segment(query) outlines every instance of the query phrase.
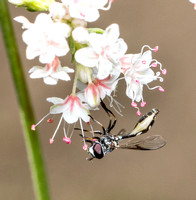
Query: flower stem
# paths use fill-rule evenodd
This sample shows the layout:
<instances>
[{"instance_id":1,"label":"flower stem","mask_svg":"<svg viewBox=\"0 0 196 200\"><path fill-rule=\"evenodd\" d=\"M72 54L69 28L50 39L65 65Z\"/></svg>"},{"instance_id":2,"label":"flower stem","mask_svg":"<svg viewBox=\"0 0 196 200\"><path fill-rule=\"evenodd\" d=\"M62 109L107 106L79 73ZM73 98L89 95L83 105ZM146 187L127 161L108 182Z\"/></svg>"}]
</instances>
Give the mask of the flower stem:
<instances>
[{"instance_id":1,"label":"flower stem","mask_svg":"<svg viewBox=\"0 0 196 200\"><path fill-rule=\"evenodd\" d=\"M49 194L45 171L38 137L38 133L31 131L30 127L35 122L34 117L30 100L27 87L25 80L21 62L16 42L12 25L10 18L7 2L7 0L0 0L0 21L4 40L10 64L11 70L16 91L18 99L20 110L20 115L22 123L25 141L28 157L30 167L33 183L35 194L36 200L50 200Z\"/></svg>"},{"instance_id":2,"label":"flower stem","mask_svg":"<svg viewBox=\"0 0 196 200\"><path fill-rule=\"evenodd\" d=\"M76 93L77 82L78 76L78 67L76 63L75 71L75 75L73 84L72 89L72 95L75 95Z\"/></svg>"}]
</instances>

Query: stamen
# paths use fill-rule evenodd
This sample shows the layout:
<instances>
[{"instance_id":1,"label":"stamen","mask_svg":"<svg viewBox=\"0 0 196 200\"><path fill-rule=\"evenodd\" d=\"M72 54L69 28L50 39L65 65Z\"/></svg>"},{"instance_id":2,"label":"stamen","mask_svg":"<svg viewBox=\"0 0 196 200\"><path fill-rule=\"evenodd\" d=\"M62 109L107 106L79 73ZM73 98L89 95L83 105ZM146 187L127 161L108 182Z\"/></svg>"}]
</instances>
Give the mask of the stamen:
<instances>
[{"instance_id":1,"label":"stamen","mask_svg":"<svg viewBox=\"0 0 196 200\"><path fill-rule=\"evenodd\" d=\"M85 152L88 148L88 145L86 144L83 145L83 149Z\"/></svg>"},{"instance_id":2,"label":"stamen","mask_svg":"<svg viewBox=\"0 0 196 200\"><path fill-rule=\"evenodd\" d=\"M68 144L72 143L71 142L71 139L68 137L63 137L63 141L64 141Z\"/></svg>"},{"instance_id":3,"label":"stamen","mask_svg":"<svg viewBox=\"0 0 196 200\"><path fill-rule=\"evenodd\" d=\"M84 136L83 125L82 124L81 118L79 118L79 121L80 121L80 126L81 126L82 136L83 137L84 146L83 147L86 145L84 137L86 137ZM84 148L83 149L84 149Z\"/></svg>"},{"instance_id":4,"label":"stamen","mask_svg":"<svg viewBox=\"0 0 196 200\"><path fill-rule=\"evenodd\" d=\"M75 122L72 129L70 136L70 138L72 138L74 130L76 123L77 122Z\"/></svg>"},{"instance_id":5,"label":"stamen","mask_svg":"<svg viewBox=\"0 0 196 200\"><path fill-rule=\"evenodd\" d=\"M141 103L141 107L145 107L146 103L147 102L143 101Z\"/></svg>"},{"instance_id":6,"label":"stamen","mask_svg":"<svg viewBox=\"0 0 196 200\"><path fill-rule=\"evenodd\" d=\"M162 72L163 75L166 75L167 71L166 69L163 69Z\"/></svg>"},{"instance_id":7,"label":"stamen","mask_svg":"<svg viewBox=\"0 0 196 200\"><path fill-rule=\"evenodd\" d=\"M164 89L161 87L159 87L159 91L164 92Z\"/></svg>"},{"instance_id":8,"label":"stamen","mask_svg":"<svg viewBox=\"0 0 196 200\"><path fill-rule=\"evenodd\" d=\"M35 131L36 129L36 125L34 124L31 125L31 130Z\"/></svg>"},{"instance_id":9,"label":"stamen","mask_svg":"<svg viewBox=\"0 0 196 200\"><path fill-rule=\"evenodd\" d=\"M34 124L31 126L31 130L35 130L36 129L36 125L37 127L44 119L50 115L50 113L49 113L43 117L37 124Z\"/></svg>"},{"instance_id":10,"label":"stamen","mask_svg":"<svg viewBox=\"0 0 196 200\"><path fill-rule=\"evenodd\" d=\"M156 68L158 64L155 62L150 65L150 66L154 68Z\"/></svg>"},{"instance_id":11,"label":"stamen","mask_svg":"<svg viewBox=\"0 0 196 200\"><path fill-rule=\"evenodd\" d=\"M155 46L153 50L155 52L157 52L159 50L159 46Z\"/></svg>"},{"instance_id":12,"label":"stamen","mask_svg":"<svg viewBox=\"0 0 196 200\"><path fill-rule=\"evenodd\" d=\"M64 126L63 131L64 133L64 137L67 137L66 131Z\"/></svg>"},{"instance_id":13,"label":"stamen","mask_svg":"<svg viewBox=\"0 0 196 200\"><path fill-rule=\"evenodd\" d=\"M63 115L62 115L56 129L51 139L50 140L50 144L51 144L54 142L54 138L59 128L63 118ZM52 140L52 143L51 142Z\"/></svg>"},{"instance_id":14,"label":"stamen","mask_svg":"<svg viewBox=\"0 0 196 200\"><path fill-rule=\"evenodd\" d=\"M137 114L139 117L141 114L141 113L138 109Z\"/></svg>"},{"instance_id":15,"label":"stamen","mask_svg":"<svg viewBox=\"0 0 196 200\"><path fill-rule=\"evenodd\" d=\"M145 85L147 86L149 90L153 90L157 88L160 90L158 91L164 92L164 90L161 86L157 86L150 88L148 84Z\"/></svg>"},{"instance_id":16,"label":"stamen","mask_svg":"<svg viewBox=\"0 0 196 200\"><path fill-rule=\"evenodd\" d=\"M89 125L90 125L93 137L95 136L94 133L93 127L91 123L89 121Z\"/></svg>"},{"instance_id":17,"label":"stamen","mask_svg":"<svg viewBox=\"0 0 196 200\"><path fill-rule=\"evenodd\" d=\"M131 104L132 107L136 108L137 107L137 103L133 102Z\"/></svg>"},{"instance_id":18,"label":"stamen","mask_svg":"<svg viewBox=\"0 0 196 200\"><path fill-rule=\"evenodd\" d=\"M52 138L50 138L49 142L51 145L54 141Z\"/></svg>"},{"instance_id":19,"label":"stamen","mask_svg":"<svg viewBox=\"0 0 196 200\"><path fill-rule=\"evenodd\" d=\"M140 53L142 56L144 48L146 47L152 51L156 52L160 49L158 48L160 47L156 46L153 48L152 48L148 45L144 45L141 50L141 53Z\"/></svg>"},{"instance_id":20,"label":"stamen","mask_svg":"<svg viewBox=\"0 0 196 200\"><path fill-rule=\"evenodd\" d=\"M111 96L110 95L110 99L109 100L109 95L107 98L110 104L110 108L111 106L115 111L117 113L121 116L124 116L120 113L122 112L120 108L120 107L124 108L125 107L121 104ZM116 107L113 105L113 101L115 103Z\"/></svg>"}]
</instances>

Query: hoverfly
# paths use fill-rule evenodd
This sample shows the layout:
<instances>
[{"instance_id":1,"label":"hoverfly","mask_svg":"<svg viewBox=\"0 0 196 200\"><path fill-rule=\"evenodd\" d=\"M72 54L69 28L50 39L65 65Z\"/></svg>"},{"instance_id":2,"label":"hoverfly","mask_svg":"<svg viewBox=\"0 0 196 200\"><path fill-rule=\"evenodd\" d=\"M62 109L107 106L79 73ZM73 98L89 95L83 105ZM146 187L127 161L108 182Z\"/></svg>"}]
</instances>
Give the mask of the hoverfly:
<instances>
[{"instance_id":1,"label":"hoverfly","mask_svg":"<svg viewBox=\"0 0 196 200\"><path fill-rule=\"evenodd\" d=\"M152 126L154 123L156 116L159 112L159 110L155 108L151 111L141 117L138 122L135 126L132 132L126 134L124 129L120 130L120 131L117 135L113 135L110 133L111 131L114 127L116 123L116 118L114 114L107 108L103 101L101 101L101 105L108 115L110 119L109 122L107 129L105 129L103 125L92 117L93 116L90 116L92 120L100 125L101 125L103 132L97 131L92 132L101 136L99 137L84 137L85 141L90 143L91 145L87 150L91 157L86 159L88 160L92 160L94 158L100 159L102 158L107 154L111 152L115 149L124 149L147 150L155 150L160 148L164 146L166 143L165 139L161 136L159 135L155 135L149 136L143 139L130 139L129 138L131 138L142 134L147 132ZM121 144L118 142L125 140L125 139L129 139L127 142ZM114 119L113 124L112 121L112 116ZM85 130L84 131L90 132L92 131ZM76 128L76 130L80 130L78 129Z\"/></svg>"}]
</instances>

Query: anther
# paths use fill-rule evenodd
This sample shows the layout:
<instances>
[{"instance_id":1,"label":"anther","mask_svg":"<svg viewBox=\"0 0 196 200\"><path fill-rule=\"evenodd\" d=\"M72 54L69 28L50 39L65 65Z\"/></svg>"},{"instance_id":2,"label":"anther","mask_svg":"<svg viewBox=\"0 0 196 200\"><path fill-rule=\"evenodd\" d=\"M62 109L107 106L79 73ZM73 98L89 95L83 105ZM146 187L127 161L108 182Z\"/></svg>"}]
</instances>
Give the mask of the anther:
<instances>
[{"instance_id":1,"label":"anther","mask_svg":"<svg viewBox=\"0 0 196 200\"><path fill-rule=\"evenodd\" d=\"M36 129L36 125L34 124L31 125L31 130L35 131Z\"/></svg>"},{"instance_id":2,"label":"anther","mask_svg":"<svg viewBox=\"0 0 196 200\"><path fill-rule=\"evenodd\" d=\"M86 144L83 145L83 149L85 152L88 148L88 145Z\"/></svg>"},{"instance_id":3,"label":"anther","mask_svg":"<svg viewBox=\"0 0 196 200\"><path fill-rule=\"evenodd\" d=\"M143 59L142 64L146 64L146 61L144 60Z\"/></svg>"},{"instance_id":4,"label":"anther","mask_svg":"<svg viewBox=\"0 0 196 200\"><path fill-rule=\"evenodd\" d=\"M163 75L166 75L167 71L166 69L163 69L162 72Z\"/></svg>"},{"instance_id":5,"label":"anther","mask_svg":"<svg viewBox=\"0 0 196 200\"><path fill-rule=\"evenodd\" d=\"M131 106L135 108L136 106L137 108L137 103L133 102L132 101Z\"/></svg>"},{"instance_id":6,"label":"anther","mask_svg":"<svg viewBox=\"0 0 196 200\"><path fill-rule=\"evenodd\" d=\"M51 145L54 141L54 139L50 138L49 142Z\"/></svg>"},{"instance_id":7,"label":"anther","mask_svg":"<svg viewBox=\"0 0 196 200\"><path fill-rule=\"evenodd\" d=\"M155 52L157 52L159 50L159 46L155 46L153 50Z\"/></svg>"},{"instance_id":8,"label":"anther","mask_svg":"<svg viewBox=\"0 0 196 200\"><path fill-rule=\"evenodd\" d=\"M151 67L155 67L153 68L157 67L157 63L155 62L151 64Z\"/></svg>"},{"instance_id":9,"label":"anther","mask_svg":"<svg viewBox=\"0 0 196 200\"><path fill-rule=\"evenodd\" d=\"M161 87L159 87L159 91L164 92L164 89Z\"/></svg>"},{"instance_id":10,"label":"anther","mask_svg":"<svg viewBox=\"0 0 196 200\"><path fill-rule=\"evenodd\" d=\"M137 114L139 117L141 114L141 113L138 109Z\"/></svg>"},{"instance_id":11,"label":"anther","mask_svg":"<svg viewBox=\"0 0 196 200\"><path fill-rule=\"evenodd\" d=\"M141 103L141 107L144 107L146 104L146 102L144 101L142 102Z\"/></svg>"},{"instance_id":12,"label":"anther","mask_svg":"<svg viewBox=\"0 0 196 200\"><path fill-rule=\"evenodd\" d=\"M67 137L63 137L63 141L64 141L68 144L72 143L71 142L71 139Z\"/></svg>"}]
</instances>

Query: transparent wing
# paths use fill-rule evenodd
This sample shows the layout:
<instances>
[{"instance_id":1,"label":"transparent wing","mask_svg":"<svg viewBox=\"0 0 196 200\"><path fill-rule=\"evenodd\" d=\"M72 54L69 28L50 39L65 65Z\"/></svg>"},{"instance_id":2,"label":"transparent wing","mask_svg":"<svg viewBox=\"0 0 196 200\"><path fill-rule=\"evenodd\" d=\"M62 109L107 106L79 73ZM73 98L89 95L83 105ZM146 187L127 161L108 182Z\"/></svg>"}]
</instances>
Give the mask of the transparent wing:
<instances>
[{"instance_id":1,"label":"transparent wing","mask_svg":"<svg viewBox=\"0 0 196 200\"><path fill-rule=\"evenodd\" d=\"M124 149L128 149L143 150L154 150L158 149L162 147L166 144L166 141L162 136L158 135L153 135L142 139L134 138L136 139L129 140L125 143L118 146L118 148Z\"/></svg>"}]
</instances>

